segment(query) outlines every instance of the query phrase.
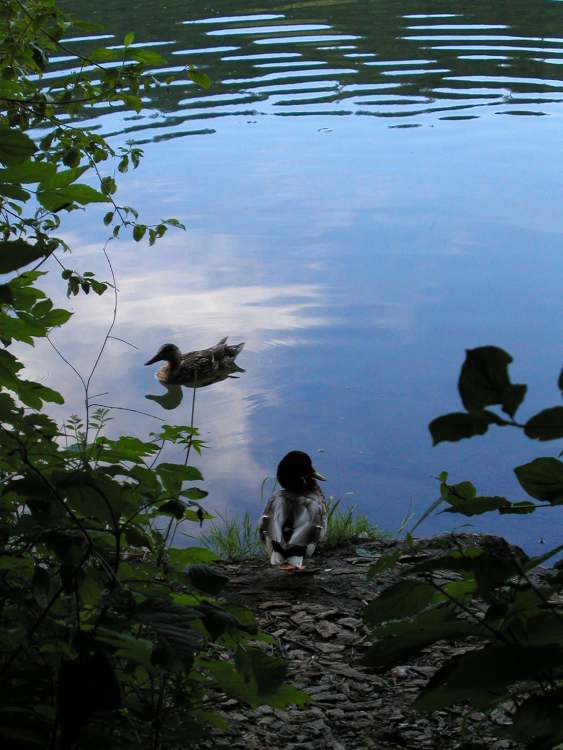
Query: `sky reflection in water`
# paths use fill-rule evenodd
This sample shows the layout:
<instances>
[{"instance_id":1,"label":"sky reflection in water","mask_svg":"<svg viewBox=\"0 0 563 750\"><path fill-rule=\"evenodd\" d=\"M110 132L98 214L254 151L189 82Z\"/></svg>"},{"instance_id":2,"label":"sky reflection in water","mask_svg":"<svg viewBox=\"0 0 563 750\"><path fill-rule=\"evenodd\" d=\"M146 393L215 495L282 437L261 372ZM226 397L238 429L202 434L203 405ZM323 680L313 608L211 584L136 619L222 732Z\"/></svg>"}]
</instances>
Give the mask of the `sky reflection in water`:
<instances>
[{"instance_id":1,"label":"sky reflection in water","mask_svg":"<svg viewBox=\"0 0 563 750\"><path fill-rule=\"evenodd\" d=\"M121 179L119 199L138 208L148 223L174 215L188 223L188 233L174 232L152 248L121 240L110 248L120 290L116 335L138 346L139 351L113 340L94 383L101 402L148 412L175 424L190 419L191 390L173 413L145 395L165 393L145 361L167 340L187 351L208 346L224 336L247 343L237 362L246 372L196 392L196 422L210 446L198 463L208 479L209 507L224 513L260 512L260 485L286 451L296 447L310 452L318 469L328 477L327 493L347 496L385 529L396 529L410 509L420 514L437 495L436 475L445 468L454 482L472 478L481 494L505 494L514 500L523 499L511 469L537 455L554 454L554 444L533 444L514 431L497 429L482 438L432 448L426 426L433 417L459 408L455 382L467 347L499 344L514 356L513 379L531 386L521 417L560 402L556 382L560 360L561 242L562 238L560 146L562 104L549 98L563 84L554 77L532 96L521 89L520 70L481 75L479 55L464 55L477 39L515 39L509 23L486 27L447 13L407 14L401 28L410 35L434 18L433 40L442 45L444 29L466 28L463 43L455 54L467 58L463 75L433 58L437 50L411 36L402 59L391 59L383 42L350 44L346 37L361 36L362 27L337 30L343 40L339 68L327 52L327 81L314 81L321 68L303 71L304 81L294 80L285 69L259 67L303 49L286 31L301 28L298 16L270 37L255 40L242 56L256 66L254 77L232 51L228 63L205 54L210 76L219 82L205 99L191 98L193 90L178 91L173 108L143 111L137 119L117 113L103 115L103 131L117 133L137 125L141 130L115 136L117 142L133 135L149 142L141 169ZM73 298L75 318L54 340L85 370L111 316L113 302L108 294L103 299ZM542 512L532 518L482 517L473 526L496 531L536 551L557 540L557 512ZM102 234L96 218L71 215L65 226L77 252L72 264L107 278L100 252ZM38 380L62 386L68 398L58 417L80 408L80 392L68 368L44 345L29 369ZM167 40L181 28L190 36L176 40L180 50L205 49L213 38L232 41L215 23L171 24ZM112 430L145 432L159 424L152 418L117 410ZM378 66L358 58L373 79L355 82L348 69L353 56L376 54ZM448 529L467 520L449 514L425 523L426 532ZM245 113L232 97L252 98L259 87L262 99ZM248 12L239 7L238 43L247 36ZM311 12L310 22L324 38L333 27ZM255 26L279 22L277 14L257 14ZM428 97L428 79L414 83L430 65L435 91ZM387 72L410 79L407 88L388 79ZM204 107L191 127L185 111ZM489 54L488 64L502 65L504 56ZM47 285L60 295L60 283L50 278ZM499 116L517 113L549 116ZM328 97L324 107L314 97ZM191 130L210 134L185 136Z\"/></svg>"}]
</instances>

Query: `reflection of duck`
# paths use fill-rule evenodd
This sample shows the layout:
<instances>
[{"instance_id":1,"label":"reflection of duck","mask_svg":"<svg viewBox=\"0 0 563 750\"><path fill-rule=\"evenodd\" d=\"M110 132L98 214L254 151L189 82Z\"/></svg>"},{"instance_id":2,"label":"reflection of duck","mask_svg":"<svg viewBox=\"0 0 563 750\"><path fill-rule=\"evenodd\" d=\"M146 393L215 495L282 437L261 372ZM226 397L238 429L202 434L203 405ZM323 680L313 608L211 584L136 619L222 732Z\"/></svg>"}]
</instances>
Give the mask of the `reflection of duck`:
<instances>
[{"instance_id":1,"label":"reflection of duck","mask_svg":"<svg viewBox=\"0 0 563 750\"><path fill-rule=\"evenodd\" d=\"M277 471L277 479L282 489L274 493L266 505L260 524L260 536L270 556L270 563L290 572L303 569L303 560L306 555L312 555L318 542L322 541L327 532L327 509L323 494L316 480L326 479L315 470L308 454L300 451L291 451L279 463Z\"/></svg>"},{"instance_id":2,"label":"reflection of duck","mask_svg":"<svg viewBox=\"0 0 563 750\"><path fill-rule=\"evenodd\" d=\"M244 373L245 370L237 366L235 362L231 362L230 364L207 375L184 381L180 384L170 384L160 381L166 390L165 394L147 394L146 398L156 402L163 408L169 410L177 408L183 400L183 386L193 388L203 388L229 378L238 378L238 375L232 373Z\"/></svg>"},{"instance_id":3,"label":"reflection of duck","mask_svg":"<svg viewBox=\"0 0 563 750\"><path fill-rule=\"evenodd\" d=\"M216 381L218 372L231 366L245 344L228 345L226 336L218 342L215 346L205 349L182 354L178 347L169 343L161 346L156 355L144 364L148 365L163 360L167 363L157 371L156 376L162 383L171 384L201 385ZM228 371L224 377L228 376Z\"/></svg>"}]
</instances>

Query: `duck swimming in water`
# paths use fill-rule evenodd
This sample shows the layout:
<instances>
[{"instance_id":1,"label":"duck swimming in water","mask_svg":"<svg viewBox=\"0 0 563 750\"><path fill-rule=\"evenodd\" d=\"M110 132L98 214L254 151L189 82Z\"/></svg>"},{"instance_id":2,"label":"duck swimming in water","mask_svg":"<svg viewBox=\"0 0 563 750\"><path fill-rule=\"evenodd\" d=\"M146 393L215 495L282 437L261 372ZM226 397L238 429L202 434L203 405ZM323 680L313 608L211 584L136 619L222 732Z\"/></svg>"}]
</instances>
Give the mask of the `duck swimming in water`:
<instances>
[{"instance_id":1,"label":"duck swimming in water","mask_svg":"<svg viewBox=\"0 0 563 750\"><path fill-rule=\"evenodd\" d=\"M234 345L228 345L226 336L214 346L205 349L182 354L180 350L176 345L169 343L162 345L156 355L144 364L149 365L162 360L167 361L165 365L159 368L156 373L158 380L165 384L194 385L201 381L212 379L220 370L229 369L244 346L244 342Z\"/></svg>"},{"instance_id":2,"label":"duck swimming in water","mask_svg":"<svg viewBox=\"0 0 563 750\"><path fill-rule=\"evenodd\" d=\"M327 530L328 514L324 496L316 480L326 479L314 469L309 455L300 451L291 451L280 461L277 471L277 479L281 487L269 500L262 516L259 530L261 539L270 555L270 563L290 572L303 571L304 557L312 555L318 543L324 539Z\"/></svg>"}]
</instances>

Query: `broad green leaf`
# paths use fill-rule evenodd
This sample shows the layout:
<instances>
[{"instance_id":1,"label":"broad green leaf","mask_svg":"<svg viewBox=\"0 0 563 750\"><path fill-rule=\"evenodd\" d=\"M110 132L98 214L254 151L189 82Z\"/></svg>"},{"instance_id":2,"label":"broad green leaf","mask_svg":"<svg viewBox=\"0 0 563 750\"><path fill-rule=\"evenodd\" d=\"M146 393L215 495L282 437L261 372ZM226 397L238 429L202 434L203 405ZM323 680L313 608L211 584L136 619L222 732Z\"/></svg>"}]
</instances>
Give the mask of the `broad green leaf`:
<instances>
[{"instance_id":1,"label":"broad green leaf","mask_svg":"<svg viewBox=\"0 0 563 750\"><path fill-rule=\"evenodd\" d=\"M113 62L117 61L122 60L120 52L116 50L112 50L104 48L100 48L93 51L88 54L89 59L96 63Z\"/></svg>"},{"instance_id":2,"label":"broad green leaf","mask_svg":"<svg viewBox=\"0 0 563 750\"><path fill-rule=\"evenodd\" d=\"M282 682L286 672L287 666L282 660L267 655L257 649L238 650L235 656L236 667L229 662L223 661L204 661L200 663L228 695L254 707L263 703L280 708L292 704L302 706L309 700L308 696L300 691L287 685Z\"/></svg>"},{"instance_id":3,"label":"broad green leaf","mask_svg":"<svg viewBox=\"0 0 563 750\"><path fill-rule=\"evenodd\" d=\"M492 497L482 496L471 498L458 498L451 496L447 499L450 507L441 512L459 513L466 516L471 516L493 511L504 512L510 512L511 504L506 498L497 496Z\"/></svg>"},{"instance_id":4,"label":"broad green leaf","mask_svg":"<svg viewBox=\"0 0 563 750\"><path fill-rule=\"evenodd\" d=\"M88 168L86 165L82 167L76 167L52 173L40 181L39 189L47 191L65 188L75 182Z\"/></svg>"},{"instance_id":5,"label":"broad green leaf","mask_svg":"<svg viewBox=\"0 0 563 750\"><path fill-rule=\"evenodd\" d=\"M190 466L186 466L178 464L164 463L160 463L155 469L163 484L170 493L175 493L179 491L184 481L198 481L204 479L197 468Z\"/></svg>"},{"instance_id":6,"label":"broad green leaf","mask_svg":"<svg viewBox=\"0 0 563 750\"><path fill-rule=\"evenodd\" d=\"M215 595L219 593L224 588L228 582L228 578L207 565L198 563L196 564L191 564L186 573L187 579L192 586L208 594Z\"/></svg>"},{"instance_id":7,"label":"broad green leaf","mask_svg":"<svg viewBox=\"0 0 563 750\"><path fill-rule=\"evenodd\" d=\"M485 346L466 351L466 358L462 367L458 383L458 388L464 407L469 411L479 410L489 405L500 404L503 410L513 417L526 392L526 386L516 386L510 383L508 372L508 365L513 361L511 356L503 350L494 346Z\"/></svg>"},{"instance_id":8,"label":"broad green leaf","mask_svg":"<svg viewBox=\"0 0 563 750\"><path fill-rule=\"evenodd\" d=\"M536 458L530 463L516 467L514 471L520 484L528 494L537 499L556 505L563 504L563 462L556 458L550 457Z\"/></svg>"},{"instance_id":9,"label":"broad green leaf","mask_svg":"<svg viewBox=\"0 0 563 750\"><path fill-rule=\"evenodd\" d=\"M507 646L495 644L454 658L434 675L428 684L421 692L415 704L418 709L424 711L433 711L458 703L468 702L475 708L487 708L510 696L509 687L516 681L548 678L554 668L563 666L563 648L556 646Z\"/></svg>"},{"instance_id":10,"label":"broad green leaf","mask_svg":"<svg viewBox=\"0 0 563 750\"><path fill-rule=\"evenodd\" d=\"M365 608L363 615L364 620L371 625L376 625L385 621L402 619L413 615L424 609L435 601L437 594L436 588L426 583L408 579L400 581L386 589Z\"/></svg>"},{"instance_id":11,"label":"broad green leaf","mask_svg":"<svg viewBox=\"0 0 563 750\"><path fill-rule=\"evenodd\" d=\"M202 71L194 67L190 67L187 72L187 76L195 83L205 89L208 90L212 87L212 82L208 75Z\"/></svg>"},{"instance_id":12,"label":"broad green leaf","mask_svg":"<svg viewBox=\"0 0 563 750\"><path fill-rule=\"evenodd\" d=\"M563 689L559 689L536 696L531 697L517 705L515 712L511 716L511 726L507 727L506 732L517 741L529 750L552 750L559 747L563 740L563 723L561 719L563 712Z\"/></svg>"},{"instance_id":13,"label":"broad green leaf","mask_svg":"<svg viewBox=\"0 0 563 750\"><path fill-rule=\"evenodd\" d=\"M129 525L123 529L126 539L129 544L136 547L144 547L152 549L152 541L149 535L141 528L137 526Z\"/></svg>"},{"instance_id":14,"label":"broad green leaf","mask_svg":"<svg viewBox=\"0 0 563 750\"><path fill-rule=\"evenodd\" d=\"M487 635L487 631L478 625L469 621L456 619L452 607L443 606L424 611L411 619L400 621L393 621L376 628L373 635L380 639L369 648L363 660L365 664L375 668L384 668L396 664L408 662L410 658L419 653L422 649L438 640L457 640L469 636L482 636Z\"/></svg>"},{"instance_id":15,"label":"broad green leaf","mask_svg":"<svg viewBox=\"0 0 563 750\"><path fill-rule=\"evenodd\" d=\"M181 495L191 500L199 500L203 499L208 496L208 492L207 492L196 487L194 487L181 491Z\"/></svg>"},{"instance_id":16,"label":"broad green leaf","mask_svg":"<svg viewBox=\"0 0 563 750\"><path fill-rule=\"evenodd\" d=\"M117 649L116 656L142 665L148 668L151 668L151 658L153 650L153 643L147 639L135 637L127 633L113 631L107 628L101 627L97 630L96 636L96 640L102 643L110 645Z\"/></svg>"},{"instance_id":17,"label":"broad green leaf","mask_svg":"<svg viewBox=\"0 0 563 750\"><path fill-rule=\"evenodd\" d=\"M133 32L129 32L125 35L124 40L124 45L126 48L130 46L134 41L135 37L135 35Z\"/></svg>"},{"instance_id":18,"label":"broad green leaf","mask_svg":"<svg viewBox=\"0 0 563 750\"><path fill-rule=\"evenodd\" d=\"M523 568L527 573L542 564L563 550L563 545L559 545L554 548L543 554L543 555L532 558L530 558L523 567Z\"/></svg>"},{"instance_id":19,"label":"broad green leaf","mask_svg":"<svg viewBox=\"0 0 563 750\"><path fill-rule=\"evenodd\" d=\"M135 241L140 241L143 237L145 234L147 229L146 225L142 224L135 224L134 228L133 229L133 237Z\"/></svg>"},{"instance_id":20,"label":"broad green leaf","mask_svg":"<svg viewBox=\"0 0 563 750\"><path fill-rule=\"evenodd\" d=\"M31 138L17 128L11 128L4 125L0 125L0 162L9 165L14 165L23 162L31 156L38 149Z\"/></svg>"},{"instance_id":21,"label":"broad green leaf","mask_svg":"<svg viewBox=\"0 0 563 750\"><path fill-rule=\"evenodd\" d=\"M14 200L26 202L31 196L29 192L15 185L10 184L6 183L0 183L0 196L6 197Z\"/></svg>"},{"instance_id":22,"label":"broad green leaf","mask_svg":"<svg viewBox=\"0 0 563 750\"><path fill-rule=\"evenodd\" d=\"M160 505L158 509L160 514L161 513L174 516L177 520L181 520L184 516L185 510L186 510L185 506L181 501L177 500L169 500Z\"/></svg>"},{"instance_id":23,"label":"broad green leaf","mask_svg":"<svg viewBox=\"0 0 563 750\"><path fill-rule=\"evenodd\" d=\"M477 435L485 434L489 426L493 424L501 425L505 422L488 410L483 410L470 413L460 412L451 413L434 419L429 425L429 430L432 436L434 446L443 441L457 441Z\"/></svg>"},{"instance_id":24,"label":"broad green leaf","mask_svg":"<svg viewBox=\"0 0 563 750\"><path fill-rule=\"evenodd\" d=\"M501 544L496 549L494 541L488 544L483 540L483 547L475 546L460 550L456 549L446 554L418 563L411 569L413 573L427 573L439 570L449 570L461 573L471 573L475 577L481 593L485 595L493 589L504 584L507 579L519 574L521 564L525 561L512 557L508 543Z\"/></svg>"},{"instance_id":25,"label":"broad green leaf","mask_svg":"<svg viewBox=\"0 0 563 750\"><path fill-rule=\"evenodd\" d=\"M157 65L166 65L167 61L164 57L154 50L146 49L127 49L125 53L125 59L136 61L144 65L152 66Z\"/></svg>"},{"instance_id":26,"label":"broad green leaf","mask_svg":"<svg viewBox=\"0 0 563 750\"><path fill-rule=\"evenodd\" d=\"M380 557L374 564L369 567L367 577L371 579L395 565L395 564L402 555L402 551L397 550Z\"/></svg>"},{"instance_id":27,"label":"broad green leaf","mask_svg":"<svg viewBox=\"0 0 563 750\"><path fill-rule=\"evenodd\" d=\"M558 406L543 410L532 417L526 422L524 430L526 435L530 438L545 441L563 437L563 407Z\"/></svg>"},{"instance_id":28,"label":"broad green leaf","mask_svg":"<svg viewBox=\"0 0 563 750\"><path fill-rule=\"evenodd\" d=\"M183 568L188 564L197 563L210 563L219 559L217 555L207 548L191 547L181 549L170 549L168 553L171 561L178 567Z\"/></svg>"},{"instance_id":29,"label":"broad green leaf","mask_svg":"<svg viewBox=\"0 0 563 750\"><path fill-rule=\"evenodd\" d=\"M103 460L112 462L129 461L139 463L143 463L143 458L154 454L159 451L159 446L152 442L147 442L131 436L122 436L115 440L111 440L104 437L99 442L103 447L103 451L100 455Z\"/></svg>"},{"instance_id":30,"label":"broad green leaf","mask_svg":"<svg viewBox=\"0 0 563 750\"><path fill-rule=\"evenodd\" d=\"M49 250L45 245L39 243L32 245L22 239L11 241L0 241L0 273L3 274L11 272L31 263L48 254Z\"/></svg>"},{"instance_id":31,"label":"broad green leaf","mask_svg":"<svg viewBox=\"0 0 563 750\"><path fill-rule=\"evenodd\" d=\"M0 169L0 181L15 183L38 183L47 179L56 172L56 166L49 162L27 161L12 165L4 169Z\"/></svg>"}]
</instances>

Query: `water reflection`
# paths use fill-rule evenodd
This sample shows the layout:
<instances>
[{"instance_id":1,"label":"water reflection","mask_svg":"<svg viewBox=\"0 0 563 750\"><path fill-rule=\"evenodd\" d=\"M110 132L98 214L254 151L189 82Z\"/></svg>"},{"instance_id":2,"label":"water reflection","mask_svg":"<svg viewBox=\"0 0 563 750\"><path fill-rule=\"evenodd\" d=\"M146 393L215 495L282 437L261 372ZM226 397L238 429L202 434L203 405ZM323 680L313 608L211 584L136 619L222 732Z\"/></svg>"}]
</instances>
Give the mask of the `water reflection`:
<instances>
[{"instance_id":1,"label":"water reflection","mask_svg":"<svg viewBox=\"0 0 563 750\"><path fill-rule=\"evenodd\" d=\"M179 70L178 62L195 62L214 79L213 91L206 93L188 81L177 81L144 97L144 107L134 127L121 126L122 133L147 131L142 140L158 137L155 127L175 130L188 120L213 118L284 115L361 115L415 118L415 125L439 117L459 116L462 99L472 111L470 117L485 116L490 105L487 95L478 102L466 92L466 82L484 81L527 99L522 104L539 104L543 114L549 111L548 105L563 100L563 81L559 66L563 60L563 26L561 7L547 0L456 3L456 13L432 13L435 2L416 2L418 12L412 13L412 2L395 2L392 8L369 2L310 2L283 7L268 1L250 10L230 0L189 7L195 18L185 19L185 4L174 0L156 12L152 0L142 0L136 4L135 28L139 42L163 45L172 66L154 71L158 78ZM101 2L94 11L81 0L72 1L72 12L104 20L109 16L117 43L129 29L130 19L112 4ZM397 96L381 110L375 102L365 102L353 87L385 86L387 77L401 78ZM308 107L312 102L296 99L301 87L316 84L315 108ZM517 115L519 102L500 100L501 112ZM66 41L93 50L99 38ZM72 58L59 58L59 76L72 69ZM547 87L559 93L548 102L543 97ZM273 80L283 86L283 98L270 86ZM412 108L412 99L424 95L420 106ZM242 102L254 109L235 106ZM276 71L265 75L265 68Z\"/></svg>"},{"instance_id":2,"label":"water reflection","mask_svg":"<svg viewBox=\"0 0 563 750\"><path fill-rule=\"evenodd\" d=\"M121 177L119 199L138 208L150 223L171 215L187 221L187 236L169 235L155 249L120 241L111 251L121 288L116 335L140 347L138 353L113 340L95 384L108 403L153 413L152 419L126 411L116 412L115 431L143 434L158 420L189 424L192 391L162 391L142 363L167 339L194 349L226 335L247 342L239 364L247 372L196 390L196 421L210 447L198 461L207 480L210 507L219 511L260 510L259 487L284 452L298 447L311 454L337 498L353 490L362 509L385 528L397 528L412 501L418 514L436 497L435 475L447 468L455 481L472 478L481 493L523 499L511 469L551 450L506 430L492 430L483 439L432 448L426 426L433 417L460 407L454 387L465 347L500 344L514 355L514 380L531 385L521 421L557 400L556 377L563 223L560 207L560 123L563 94L563 5L546 2L403 0L393 3L353 2L261 3L251 6L224 0L188 8L181 0L137 2L134 22L128 5L102 0L92 8L82 0L72 0L72 11L109 23L117 43L134 25L138 42L160 43L172 66L197 62L215 82L208 93L182 80L152 93L137 116L98 108L87 123L117 137L150 142L141 171ZM112 299L72 299L76 315L58 343L84 371L92 364L92 342L102 337L112 310ZM557 525L547 513L538 519L488 518L485 523L538 551L540 536L553 543ZM84 251L72 259L83 270L107 271L96 267L98 223L71 215L67 225L71 245ZM67 368L45 347L39 349L28 376L50 384L69 383ZM80 393L68 385L64 414L81 409ZM430 528L451 528L452 519L441 517ZM69 70L73 60L60 60L57 76ZM71 42L94 49L99 40Z\"/></svg>"},{"instance_id":3,"label":"water reflection","mask_svg":"<svg viewBox=\"0 0 563 750\"><path fill-rule=\"evenodd\" d=\"M183 388L206 388L216 383L221 382L227 378L234 379L238 379L239 375L234 373L243 373L246 371L233 362L226 366L217 369L211 373L197 377L186 378L182 385L174 384L170 385L159 381L161 386L165 389L166 394L148 394L144 397L157 403L163 408L167 410L175 409L179 407L183 398Z\"/></svg>"}]
</instances>

